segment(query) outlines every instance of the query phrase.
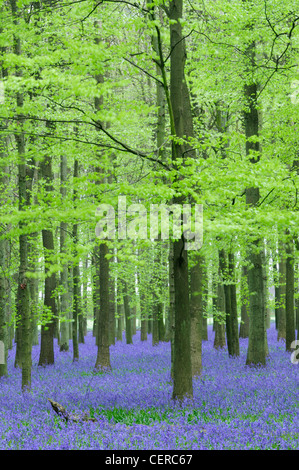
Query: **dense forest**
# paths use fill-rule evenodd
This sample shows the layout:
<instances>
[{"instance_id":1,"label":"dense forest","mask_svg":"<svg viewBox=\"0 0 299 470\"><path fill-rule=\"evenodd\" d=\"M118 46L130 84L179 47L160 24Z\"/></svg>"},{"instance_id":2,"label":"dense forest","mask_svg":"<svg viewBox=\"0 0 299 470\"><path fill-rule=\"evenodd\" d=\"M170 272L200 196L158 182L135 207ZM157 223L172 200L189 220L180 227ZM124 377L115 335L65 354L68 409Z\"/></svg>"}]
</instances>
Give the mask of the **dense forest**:
<instances>
[{"instance_id":1,"label":"dense forest","mask_svg":"<svg viewBox=\"0 0 299 470\"><path fill-rule=\"evenodd\" d=\"M100 377L114 373L112 350L134 361L131 347L148 348L162 361L169 357L167 384L174 407L196 397L197 385L211 366L203 351L214 338L208 354L220 354L229 371L239 361L248 373L266 374L267 367L277 367L271 347L278 349L293 374L298 364L299 326L299 148L298 133L299 111L299 5L297 0L206 0L134 0L64 0L0 0L0 351L0 389L6 390L11 376L19 378L11 387L24 398L34 392L33 376L39 371L50 378L54 366L67 357L71 366L81 370L88 344L94 347L85 373ZM298 399L292 412L298 419Z\"/></svg>"}]
</instances>

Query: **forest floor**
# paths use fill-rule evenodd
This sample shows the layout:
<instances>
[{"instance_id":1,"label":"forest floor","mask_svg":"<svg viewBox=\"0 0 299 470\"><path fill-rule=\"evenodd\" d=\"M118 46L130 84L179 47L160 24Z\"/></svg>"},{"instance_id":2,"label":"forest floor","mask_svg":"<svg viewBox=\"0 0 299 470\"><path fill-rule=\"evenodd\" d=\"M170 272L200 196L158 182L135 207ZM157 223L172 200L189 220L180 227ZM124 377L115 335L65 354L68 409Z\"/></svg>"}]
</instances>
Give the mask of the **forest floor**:
<instances>
[{"instance_id":1,"label":"forest floor","mask_svg":"<svg viewBox=\"0 0 299 470\"><path fill-rule=\"evenodd\" d=\"M264 368L254 368L245 366L248 339L240 339L240 358L229 358L226 349L216 351L213 347L214 333L209 325L209 340L203 342L203 375L193 381L194 399L180 406L171 401L172 387L170 376L170 343L164 343L152 348L150 334L147 342L140 342L140 331L133 337L134 345L126 345L125 340L110 347L112 371L105 373L94 373L97 347L90 331L83 344L79 344L80 358L77 363L72 363L72 351L61 353L55 341L55 366L38 367L39 347L33 346L32 392L21 394L21 371L13 368L15 348L9 351L8 366L9 377L0 378L0 449L104 449L178 450L205 449L299 449L299 365L292 364L283 342L277 342L275 329L272 324L268 334L270 356ZM70 413L87 412L97 420L77 423L62 421L52 409L48 397L59 403Z\"/></svg>"}]
</instances>

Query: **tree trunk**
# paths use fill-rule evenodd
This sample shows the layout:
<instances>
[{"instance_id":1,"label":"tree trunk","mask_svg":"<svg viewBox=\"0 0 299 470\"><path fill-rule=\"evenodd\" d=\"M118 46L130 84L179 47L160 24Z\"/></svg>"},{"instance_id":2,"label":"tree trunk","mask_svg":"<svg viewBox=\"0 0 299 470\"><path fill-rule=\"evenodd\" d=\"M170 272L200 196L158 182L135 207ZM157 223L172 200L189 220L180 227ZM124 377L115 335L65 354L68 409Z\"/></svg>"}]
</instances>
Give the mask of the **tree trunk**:
<instances>
[{"instance_id":1,"label":"tree trunk","mask_svg":"<svg viewBox=\"0 0 299 470\"><path fill-rule=\"evenodd\" d=\"M141 337L141 341L147 341L147 327L148 329L147 320L147 309L146 302L145 289L144 280L142 275L141 270L138 270L137 275L139 296L140 308L140 321Z\"/></svg>"},{"instance_id":2,"label":"tree trunk","mask_svg":"<svg viewBox=\"0 0 299 470\"><path fill-rule=\"evenodd\" d=\"M145 296L143 286L139 283L140 289L140 319L141 327L140 325L141 331L141 341L147 341L147 331L148 327L147 323L148 323L147 317L146 306Z\"/></svg>"},{"instance_id":3,"label":"tree trunk","mask_svg":"<svg viewBox=\"0 0 299 470\"><path fill-rule=\"evenodd\" d=\"M249 340L246 364L249 365L265 365L266 360L265 337L265 324L264 303L263 280L262 258L260 252L260 247L258 243L255 244L257 251L257 253L252 250L250 256L250 260L254 267L249 267L248 271L249 301L250 308L249 335Z\"/></svg>"},{"instance_id":4,"label":"tree trunk","mask_svg":"<svg viewBox=\"0 0 299 470\"><path fill-rule=\"evenodd\" d=\"M232 350L232 356L239 356L240 352L239 351L239 342L238 323L237 300L236 288L235 271L235 266L234 255L231 253L229 253L228 258L229 269L229 273L231 280L230 288L231 296L230 294L231 302L231 315L229 319L228 319L231 325L230 330L231 328Z\"/></svg>"},{"instance_id":5,"label":"tree trunk","mask_svg":"<svg viewBox=\"0 0 299 470\"><path fill-rule=\"evenodd\" d=\"M207 319L208 313L208 275L207 268L205 264L204 263L202 267L201 278L202 278L201 283L203 291L202 294L202 307L200 311L201 319L202 327L201 325L202 331L202 340L204 341L208 341L208 317Z\"/></svg>"},{"instance_id":6,"label":"tree trunk","mask_svg":"<svg viewBox=\"0 0 299 470\"><path fill-rule=\"evenodd\" d=\"M39 366L54 364L54 333L55 317L57 313L55 298L56 280L55 273L49 274L49 268L51 264L51 257L54 253L54 239L52 229L42 229L42 237L44 253L45 274L44 295L44 312L47 316L47 320L44 321L41 328L41 345L39 361ZM45 193L51 193L54 189L52 184L53 178L51 160L51 156L46 156L40 165L41 176L44 180L45 184ZM47 121L46 126L51 129L51 123Z\"/></svg>"},{"instance_id":7,"label":"tree trunk","mask_svg":"<svg viewBox=\"0 0 299 470\"><path fill-rule=\"evenodd\" d=\"M171 349L171 377L173 378L174 351L174 344L175 314L175 305L174 307L175 299L174 281L173 258L173 245L170 241L169 248L169 325ZM190 344L191 342L191 336L190 338Z\"/></svg>"},{"instance_id":8,"label":"tree trunk","mask_svg":"<svg viewBox=\"0 0 299 470\"><path fill-rule=\"evenodd\" d=\"M190 307L191 329L191 353L192 375L193 377L200 376L202 371L202 320L203 298L203 280L204 258L200 255L196 257L195 264L190 269Z\"/></svg>"},{"instance_id":9,"label":"tree trunk","mask_svg":"<svg viewBox=\"0 0 299 470\"><path fill-rule=\"evenodd\" d=\"M285 341L286 337L286 313L285 309L286 293L286 260L284 255L280 253L279 272L279 302L277 327L277 341L281 340Z\"/></svg>"},{"instance_id":10,"label":"tree trunk","mask_svg":"<svg viewBox=\"0 0 299 470\"><path fill-rule=\"evenodd\" d=\"M110 355L109 332L109 314L110 310L109 299L109 260L107 259L108 251L108 247L106 243L101 243L99 248L100 256L100 267L101 271L100 276L100 303L98 321L98 346L96 363L95 368L102 371L111 370Z\"/></svg>"},{"instance_id":11,"label":"tree trunk","mask_svg":"<svg viewBox=\"0 0 299 470\"><path fill-rule=\"evenodd\" d=\"M28 268L28 238L26 232L26 222L20 220L19 225L20 232L19 239L19 249L20 261L18 277L18 286L16 303L17 307L17 314L20 321L18 324L18 339L15 365L21 365L22 369L22 390L25 391L31 388L31 345L30 324L29 293L28 282L26 275ZM19 131L15 135L19 159L18 168L18 185L19 211L25 211L28 201L27 170L25 151L25 137L23 127L24 117L21 113L16 116L19 123ZM18 28L18 15L19 13L16 0L10 0L13 18L14 26ZM16 56L21 56L21 46L20 37L14 34L13 41L13 51ZM16 98L16 103L19 110L23 108L23 94L17 91ZM21 77L22 73L17 65L15 76Z\"/></svg>"},{"instance_id":12,"label":"tree trunk","mask_svg":"<svg viewBox=\"0 0 299 470\"><path fill-rule=\"evenodd\" d=\"M286 319L286 352L292 352L292 344L295 339L295 326L294 303L294 248L293 239L287 241L286 246L286 307L285 311Z\"/></svg>"},{"instance_id":13,"label":"tree trunk","mask_svg":"<svg viewBox=\"0 0 299 470\"><path fill-rule=\"evenodd\" d=\"M126 344L133 344L132 335L132 328L130 315L129 298L127 284L124 280L123 284L124 288L123 302L124 302L125 323L126 340Z\"/></svg>"},{"instance_id":14,"label":"tree trunk","mask_svg":"<svg viewBox=\"0 0 299 470\"><path fill-rule=\"evenodd\" d=\"M79 359L78 331L78 318L81 313L81 292L80 273L79 262L80 261L76 260L77 256L77 251L76 246L78 242L78 224L73 224L73 231L74 253L75 263L73 266L73 313L72 332L73 354L73 361L78 361Z\"/></svg>"},{"instance_id":15,"label":"tree trunk","mask_svg":"<svg viewBox=\"0 0 299 470\"><path fill-rule=\"evenodd\" d=\"M96 340L96 345L98 345L97 330L97 321L99 313L99 294L100 286L99 288L100 276L100 256L99 247L97 244L94 248L92 259L93 270L92 281L92 288L93 310L93 335Z\"/></svg>"},{"instance_id":16,"label":"tree trunk","mask_svg":"<svg viewBox=\"0 0 299 470\"><path fill-rule=\"evenodd\" d=\"M175 316L173 381L173 391L172 395L173 399L181 400L187 397L193 397L191 354L189 296L188 265L188 258L184 243L184 238L173 242L173 264L175 297L174 310ZM185 43L183 36L182 29L181 20L183 16L183 0L173 0L169 5L170 33L170 48L172 52L170 58L170 106L169 111L171 115L171 131L173 136L181 138L184 136L184 99L183 101L185 77L184 70L186 56ZM176 168L177 160L183 158L184 147L174 140L172 143L172 160L174 168ZM182 205L185 201L184 196L175 196L172 203Z\"/></svg>"},{"instance_id":17,"label":"tree trunk","mask_svg":"<svg viewBox=\"0 0 299 470\"><path fill-rule=\"evenodd\" d=\"M241 319L239 331L239 337L242 338L248 338L249 334L249 320L248 307L249 301L248 296L248 292L247 277L248 275L246 266L243 266L242 269L241 287L242 291L241 296L242 294L241 303Z\"/></svg>"},{"instance_id":18,"label":"tree trunk","mask_svg":"<svg viewBox=\"0 0 299 470\"><path fill-rule=\"evenodd\" d=\"M67 250L66 246L68 225L67 222L62 221L60 224L60 253L63 260L63 267L60 276L61 295L60 296L60 313L61 317L60 328L60 351L69 351L69 323L66 321L69 320L69 305L68 298L69 300L68 287L68 262L64 259L66 256ZM60 192L62 201L66 200L67 194L67 157L62 154L60 164L60 171L61 179Z\"/></svg>"},{"instance_id":19,"label":"tree trunk","mask_svg":"<svg viewBox=\"0 0 299 470\"><path fill-rule=\"evenodd\" d=\"M157 297L155 296L153 300L152 307L153 314L152 315L152 346L154 346L158 345L159 341L159 313L160 315L159 308L159 303Z\"/></svg>"},{"instance_id":20,"label":"tree trunk","mask_svg":"<svg viewBox=\"0 0 299 470\"><path fill-rule=\"evenodd\" d=\"M115 345L116 329L116 308L115 289L115 278L111 276L109 276L109 345Z\"/></svg>"},{"instance_id":21,"label":"tree trunk","mask_svg":"<svg viewBox=\"0 0 299 470\"><path fill-rule=\"evenodd\" d=\"M226 344L225 335L225 319L226 315L225 310L225 298L223 281L220 266L219 266L218 270L217 291L217 295L216 299L215 304L217 315L214 322L215 328L214 349L220 349L225 348Z\"/></svg>"},{"instance_id":22,"label":"tree trunk","mask_svg":"<svg viewBox=\"0 0 299 470\"><path fill-rule=\"evenodd\" d=\"M8 298L8 281L7 283L8 275L8 242L7 238L4 238L4 235L7 230L7 226L3 226L3 230L0 225L0 303L0 377L7 375L7 362L8 346L7 311L6 305ZM4 175L7 170L3 164L3 160L6 155L7 142L3 136L0 136L0 192L2 195L4 187L9 183ZM1 204L5 204L5 200L1 196Z\"/></svg>"},{"instance_id":23,"label":"tree trunk","mask_svg":"<svg viewBox=\"0 0 299 470\"><path fill-rule=\"evenodd\" d=\"M29 284L29 292L30 302L29 306L31 315L31 345L39 345L38 332L38 327L37 320L38 312L39 280L35 278L31 278ZM38 239L38 233L32 233L30 236L30 242L28 246L30 262L29 260L29 271L33 273L36 272L38 261L38 256L39 256L37 247Z\"/></svg>"},{"instance_id":24,"label":"tree trunk","mask_svg":"<svg viewBox=\"0 0 299 470\"><path fill-rule=\"evenodd\" d=\"M216 301L217 317L215 320L215 328L214 349L220 349L225 348L226 344L225 333L225 298L223 282L218 281L217 286L217 296Z\"/></svg>"},{"instance_id":25,"label":"tree trunk","mask_svg":"<svg viewBox=\"0 0 299 470\"><path fill-rule=\"evenodd\" d=\"M123 301L122 304L118 304L118 308L117 325L117 341L122 341L123 337L122 333L123 331L123 324L124 308Z\"/></svg>"},{"instance_id":26,"label":"tree trunk","mask_svg":"<svg viewBox=\"0 0 299 470\"><path fill-rule=\"evenodd\" d=\"M248 251L248 262L249 260L248 275L249 305L249 332L248 349L246 363L248 365L265 365L266 361L265 326L264 295L263 266L263 244L261 240L254 239ZM246 142L246 154L249 158L251 163L254 164L258 162L260 157L259 155L260 147L258 138L259 134L259 117L257 105L257 83L254 82L244 85L244 92L247 108L243 112L245 128ZM257 205L260 199L259 188L255 187L250 187L245 190L246 196L246 204L253 207ZM255 55L255 42L252 42L247 50L249 62L248 67L248 71L252 72L254 67ZM257 139L251 139L254 135Z\"/></svg>"},{"instance_id":27,"label":"tree trunk","mask_svg":"<svg viewBox=\"0 0 299 470\"><path fill-rule=\"evenodd\" d=\"M78 309L78 343L80 344L84 344L85 342L84 331L85 329L86 311L83 306L84 298L81 292L81 285L84 286L84 281L83 283L84 275L84 268L80 275L80 268L79 271L79 278L78 276L79 282L78 290L79 298L78 296L79 302Z\"/></svg>"},{"instance_id":28,"label":"tree trunk","mask_svg":"<svg viewBox=\"0 0 299 470\"><path fill-rule=\"evenodd\" d=\"M275 319L275 328L277 331L278 327L278 318L279 312L278 314L280 298L279 291L279 274L277 264L275 261L273 264L273 268L274 288L274 293L275 305L274 309Z\"/></svg>"},{"instance_id":29,"label":"tree trunk","mask_svg":"<svg viewBox=\"0 0 299 470\"><path fill-rule=\"evenodd\" d=\"M159 302L159 308L158 325L158 329L159 341L163 341L162 342L165 340L165 326L163 316L164 305L163 302Z\"/></svg>"},{"instance_id":30,"label":"tree trunk","mask_svg":"<svg viewBox=\"0 0 299 470\"><path fill-rule=\"evenodd\" d=\"M234 280L234 259L232 254L228 254L228 258L223 250L219 250L219 263L223 279L224 279L224 286L226 321L226 332L228 352L229 356L235 357L239 356L239 346L238 323L237 313L236 294L236 286Z\"/></svg>"}]
</instances>

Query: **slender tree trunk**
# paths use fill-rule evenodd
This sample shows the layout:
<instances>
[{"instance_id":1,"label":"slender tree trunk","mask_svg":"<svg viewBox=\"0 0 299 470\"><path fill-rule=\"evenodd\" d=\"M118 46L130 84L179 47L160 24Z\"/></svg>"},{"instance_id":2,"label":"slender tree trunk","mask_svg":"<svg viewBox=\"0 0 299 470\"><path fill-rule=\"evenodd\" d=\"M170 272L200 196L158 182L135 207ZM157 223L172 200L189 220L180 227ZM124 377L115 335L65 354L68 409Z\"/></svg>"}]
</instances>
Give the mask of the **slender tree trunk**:
<instances>
[{"instance_id":1,"label":"slender tree trunk","mask_svg":"<svg viewBox=\"0 0 299 470\"><path fill-rule=\"evenodd\" d=\"M174 307L175 299L174 280L173 259L173 245L174 244L170 243L169 248L169 326L170 332L171 354L171 377L173 378L174 353L174 340L175 320L175 310L174 312L175 306ZM191 343L191 337L190 340Z\"/></svg>"},{"instance_id":2,"label":"slender tree trunk","mask_svg":"<svg viewBox=\"0 0 299 470\"><path fill-rule=\"evenodd\" d=\"M73 361L78 361L79 359L78 329L78 318L81 313L81 289L80 276L79 259L76 260L77 256L77 251L76 247L78 242L78 224L73 224L73 231L74 253L75 263L73 266L73 315L72 332L73 354Z\"/></svg>"},{"instance_id":3,"label":"slender tree trunk","mask_svg":"<svg viewBox=\"0 0 299 470\"><path fill-rule=\"evenodd\" d=\"M1 266L0 275L0 377L7 375L7 366L8 344L8 333L7 322L8 318L6 305L8 298L8 246L8 239L3 237L7 229L7 225L2 229L0 225L0 268ZM3 175L8 170L4 167L3 160L6 155L6 139L2 136L0 136L0 192L2 195L4 187L8 184L7 178ZM1 197L1 204L5 204L5 200Z\"/></svg>"},{"instance_id":4,"label":"slender tree trunk","mask_svg":"<svg viewBox=\"0 0 299 470\"><path fill-rule=\"evenodd\" d=\"M278 314L280 298L279 291L279 273L278 269L277 264L275 261L273 264L274 289L275 306L274 310L275 318L275 328L277 331L278 327L278 318L279 312Z\"/></svg>"},{"instance_id":5,"label":"slender tree trunk","mask_svg":"<svg viewBox=\"0 0 299 470\"><path fill-rule=\"evenodd\" d=\"M115 345L116 329L116 309L115 288L115 278L111 276L109 278L109 345Z\"/></svg>"},{"instance_id":6,"label":"slender tree trunk","mask_svg":"<svg viewBox=\"0 0 299 470\"><path fill-rule=\"evenodd\" d=\"M101 243L99 247L100 269L100 274L98 270L100 294L99 297L100 304L97 319L98 324L96 328L98 333L97 342L98 347L96 363L95 367L98 369L105 370L111 369L110 359L109 330L110 305L109 294L109 259L107 258L108 252L108 247L106 243ZM103 96L95 96L94 101L94 107L97 112L101 111L103 107ZM104 83L104 76L100 73L96 73L95 78L98 85ZM96 20L94 24L96 30L100 31L100 23ZM96 46L100 44L101 39L98 35L95 39ZM101 123L101 126L105 127L109 127L109 123ZM99 168L97 170L98 173L103 173L103 169ZM102 180L104 183L104 176Z\"/></svg>"},{"instance_id":7,"label":"slender tree trunk","mask_svg":"<svg viewBox=\"0 0 299 470\"><path fill-rule=\"evenodd\" d=\"M295 341L295 326L294 303L294 248L293 239L287 241L286 246L286 311L286 352L292 352L292 342Z\"/></svg>"},{"instance_id":8,"label":"slender tree trunk","mask_svg":"<svg viewBox=\"0 0 299 470\"><path fill-rule=\"evenodd\" d=\"M147 323L148 323L146 307L146 303L144 289L144 285L143 287L141 283L139 283L140 289L140 319L141 327L140 325L141 331L141 341L147 341L147 331L148 327Z\"/></svg>"},{"instance_id":9,"label":"slender tree trunk","mask_svg":"<svg viewBox=\"0 0 299 470\"><path fill-rule=\"evenodd\" d=\"M153 311L152 318L152 346L155 346L159 344L159 313L160 315L159 308L159 303L157 298L155 297L153 301L152 307Z\"/></svg>"},{"instance_id":10,"label":"slender tree trunk","mask_svg":"<svg viewBox=\"0 0 299 470\"><path fill-rule=\"evenodd\" d=\"M26 232L26 223L21 221L19 224L20 233L19 238L19 249L20 261L18 279L18 286L16 303L17 305L17 314L20 321L18 325L18 336L17 349L20 351L16 355L15 365L21 365L22 369L22 390L25 391L31 388L31 344L30 325L29 294L28 281L26 276L28 268L28 238ZM18 181L19 211L25 211L28 203L27 168L25 150L25 137L23 127L24 117L21 113L16 116L19 123L19 131L15 135L19 159L18 170ZM14 25L17 29L18 23L18 15L19 13L16 0L10 0ZM13 43L13 51L16 56L21 56L21 39L14 34ZM22 110L24 98L22 93L17 92L16 99L16 103L19 110ZM17 66L15 76L22 77L22 72Z\"/></svg>"},{"instance_id":11,"label":"slender tree trunk","mask_svg":"<svg viewBox=\"0 0 299 470\"><path fill-rule=\"evenodd\" d=\"M124 304L125 322L126 342L126 344L133 344L132 335L132 328L130 315L129 298L127 284L124 280L123 284L124 288L123 300Z\"/></svg>"},{"instance_id":12,"label":"slender tree trunk","mask_svg":"<svg viewBox=\"0 0 299 470\"><path fill-rule=\"evenodd\" d=\"M285 309L286 293L286 261L285 257L281 252L280 256L279 269L279 301L277 329L277 341L281 340L285 341L286 337L286 313Z\"/></svg>"},{"instance_id":13,"label":"slender tree trunk","mask_svg":"<svg viewBox=\"0 0 299 470\"><path fill-rule=\"evenodd\" d=\"M118 305L118 309L117 326L117 341L122 341L123 323L124 307L123 303Z\"/></svg>"},{"instance_id":14,"label":"slender tree trunk","mask_svg":"<svg viewBox=\"0 0 299 470\"><path fill-rule=\"evenodd\" d=\"M214 349L220 349L225 348L226 344L225 333L225 298L223 282L218 281L217 286L217 296L216 301L217 317L215 320L215 328ZM219 275L221 275L220 270L219 271Z\"/></svg>"},{"instance_id":15,"label":"slender tree trunk","mask_svg":"<svg viewBox=\"0 0 299 470\"><path fill-rule=\"evenodd\" d=\"M234 255L230 252L228 256L229 270L229 274L232 281L230 285L231 297L231 315L229 320L231 325L232 343L232 356L239 356L240 352L239 351L239 341L238 324L237 301L236 287L235 272L235 266Z\"/></svg>"},{"instance_id":16,"label":"slender tree trunk","mask_svg":"<svg viewBox=\"0 0 299 470\"><path fill-rule=\"evenodd\" d=\"M140 311L141 319L140 317L141 327L141 341L147 341L147 326L148 328L147 321L147 316L145 310L146 307L145 302L145 298L143 292L140 296Z\"/></svg>"},{"instance_id":17,"label":"slender tree trunk","mask_svg":"<svg viewBox=\"0 0 299 470\"><path fill-rule=\"evenodd\" d=\"M87 334L88 330L87 318L88 320L88 289L89 275L88 273L90 272L88 258L87 256L84 261L84 268L83 289L83 300L82 298L83 303L84 319L84 338Z\"/></svg>"},{"instance_id":18,"label":"slender tree trunk","mask_svg":"<svg viewBox=\"0 0 299 470\"><path fill-rule=\"evenodd\" d=\"M0 377L7 375L7 355L8 351L7 332L7 312L6 308L7 294L6 292L7 288L7 283L6 278L7 274L6 269L7 269L6 248L6 239L0 239L0 264L1 268L0 279ZM2 177L0 180L0 188L1 186L1 181ZM0 232L0 236L2 236L1 230Z\"/></svg>"},{"instance_id":19,"label":"slender tree trunk","mask_svg":"<svg viewBox=\"0 0 299 470\"><path fill-rule=\"evenodd\" d=\"M299 340L299 299L297 296L295 299L295 316L297 335L297 340ZM297 267L297 273L295 287L295 293L298 294L298 287L299 283L298 276L298 264Z\"/></svg>"},{"instance_id":20,"label":"slender tree trunk","mask_svg":"<svg viewBox=\"0 0 299 470\"><path fill-rule=\"evenodd\" d=\"M111 370L110 355L109 332L109 310L110 312L109 303L109 260L107 259L108 251L108 247L106 243L101 243L99 248L100 254L101 280L100 278L100 306L98 320L98 346L96 363L95 368L102 371Z\"/></svg>"},{"instance_id":21,"label":"slender tree trunk","mask_svg":"<svg viewBox=\"0 0 299 470\"><path fill-rule=\"evenodd\" d=\"M181 400L187 397L193 397L191 354L191 337L189 299L188 260L187 251L184 244L184 238L173 242L173 264L175 296L175 308L174 355L173 378L173 398ZM169 5L170 33L170 48L172 52L170 59L170 98L171 108L168 110L172 113L171 120L172 134L177 137L184 137L184 103L183 99L185 78L184 69L186 56L185 43L183 36L182 29L181 20L183 16L183 0L172 0ZM174 167L176 169L177 160L183 157L183 147L173 140L172 145L172 159ZM174 196L173 203L182 205L185 201L183 196Z\"/></svg>"},{"instance_id":22,"label":"slender tree trunk","mask_svg":"<svg viewBox=\"0 0 299 470\"><path fill-rule=\"evenodd\" d=\"M54 253L54 237L51 229L46 228L42 230L42 236L44 253L45 273L46 277L44 287L44 310L48 318L42 325L41 330L41 345L39 361L39 366L44 366L50 364L54 364L54 336L55 316L57 315L57 311L55 299L56 279L55 273L50 274L51 257ZM46 156L40 165L41 175L45 182L45 189L46 193L51 193L54 189L52 184L53 178L51 162L51 156ZM47 120L46 126L51 129L51 124Z\"/></svg>"},{"instance_id":23,"label":"slender tree trunk","mask_svg":"<svg viewBox=\"0 0 299 470\"><path fill-rule=\"evenodd\" d=\"M122 341L123 339L123 326L124 312L123 291L123 287L120 283L120 278L116 278L117 292L117 338L116 336L117 341ZM119 263L118 259L117 262Z\"/></svg>"},{"instance_id":24,"label":"slender tree trunk","mask_svg":"<svg viewBox=\"0 0 299 470\"><path fill-rule=\"evenodd\" d=\"M234 279L234 264L233 257L231 254L227 257L223 249L219 253L219 263L222 274L224 281L225 306L226 316L226 331L228 352L229 356L235 357L239 355L239 346L238 325L237 312L236 297L236 293ZM230 276L228 281L226 276Z\"/></svg>"},{"instance_id":25,"label":"slender tree trunk","mask_svg":"<svg viewBox=\"0 0 299 470\"><path fill-rule=\"evenodd\" d=\"M79 302L78 323L78 343L80 344L84 344L85 342L85 336L84 334L85 328L86 312L84 308L84 296L82 292L81 294L81 285L84 286L84 281L83 281L85 273L84 272L84 268L80 275L80 268L79 271L79 285L78 289L79 297ZM83 265L84 267L84 262Z\"/></svg>"},{"instance_id":26,"label":"slender tree trunk","mask_svg":"<svg viewBox=\"0 0 299 470\"><path fill-rule=\"evenodd\" d=\"M196 259L195 264L190 269L190 306L191 328L191 355L192 373L193 377L200 376L202 371L202 317L201 313L203 308L203 277L204 261L203 257L199 255Z\"/></svg>"},{"instance_id":27,"label":"slender tree trunk","mask_svg":"<svg viewBox=\"0 0 299 470\"><path fill-rule=\"evenodd\" d=\"M159 302L159 312L158 323L158 327L159 341L165 341L165 326L163 316L164 305L163 302Z\"/></svg>"},{"instance_id":28,"label":"slender tree trunk","mask_svg":"<svg viewBox=\"0 0 299 470\"><path fill-rule=\"evenodd\" d=\"M29 305L31 317L31 341L32 345L39 345L38 334L38 324L37 320L38 312L39 280L35 278L31 278L29 284L29 291L30 303ZM30 262L29 260L29 271L33 273L36 272L37 265L38 261L38 252L37 248L38 238L39 233L32 233L30 236L30 242L28 246Z\"/></svg>"},{"instance_id":29,"label":"slender tree trunk","mask_svg":"<svg viewBox=\"0 0 299 470\"><path fill-rule=\"evenodd\" d=\"M202 307L200 310L201 319L202 327L201 325L202 331L202 340L204 341L208 341L208 316L207 318L208 312L208 276L207 267L204 263L201 269L201 283L203 291L202 296Z\"/></svg>"},{"instance_id":30,"label":"slender tree trunk","mask_svg":"<svg viewBox=\"0 0 299 470\"><path fill-rule=\"evenodd\" d=\"M160 305L160 301L159 297L160 291L159 286L160 288L160 277L159 266L161 262L160 257L160 251L158 247L154 252L153 265L154 272L153 273L153 280L151 289L152 295L151 303L152 309L151 307L152 315L152 345L154 346L158 345L159 341L159 325ZM159 237L158 243L161 244L160 235ZM157 266L157 268L154 267Z\"/></svg>"},{"instance_id":31,"label":"slender tree trunk","mask_svg":"<svg viewBox=\"0 0 299 470\"><path fill-rule=\"evenodd\" d=\"M131 313L131 317L132 331L132 336L136 335L136 305L133 305L131 309L130 308Z\"/></svg>"},{"instance_id":32,"label":"slender tree trunk","mask_svg":"<svg viewBox=\"0 0 299 470\"><path fill-rule=\"evenodd\" d=\"M99 285L100 279L99 281L100 271L100 256L99 247L100 246L96 245L93 252L92 261L93 272L92 279L92 288L93 310L93 335L96 339L96 345L98 344L97 331L97 323L99 312L99 289L100 289Z\"/></svg>"},{"instance_id":33,"label":"slender tree trunk","mask_svg":"<svg viewBox=\"0 0 299 470\"><path fill-rule=\"evenodd\" d=\"M249 322L248 307L249 301L248 296L248 292L247 277L248 275L246 266L243 266L242 269L241 290L242 288L241 309L241 319L239 331L239 337L242 338L248 338L249 334Z\"/></svg>"},{"instance_id":34,"label":"slender tree trunk","mask_svg":"<svg viewBox=\"0 0 299 470\"><path fill-rule=\"evenodd\" d=\"M6 307L7 295L7 283L6 279L7 271L6 273L7 265L5 239L0 239L0 265L2 271L0 275L0 377L7 375L7 356L8 352L7 329L7 311ZM0 237L2 234L0 230ZM1 179L0 181L0 187L1 185Z\"/></svg>"},{"instance_id":35,"label":"slender tree trunk","mask_svg":"<svg viewBox=\"0 0 299 470\"><path fill-rule=\"evenodd\" d=\"M254 239L248 251L248 259L249 263L248 272L249 306L249 316L250 320L249 327L249 334L248 349L246 363L248 365L265 365L266 361L265 326L264 295L263 268L263 244L261 240ZM259 134L259 118L257 100L258 86L253 78L251 83L247 83L244 88L244 92L247 108L243 112L245 126L246 144L246 155L249 157L252 164L256 164L259 160L260 147L258 138ZM260 198L259 187L250 187L246 189L246 203L248 207L256 207ZM247 50L249 62L247 71L253 74L255 59L255 42L252 42ZM256 137L255 141L251 137Z\"/></svg>"},{"instance_id":36,"label":"slender tree trunk","mask_svg":"<svg viewBox=\"0 0 299 470\"><path fill-rule=\"evenodd\" d=\"M63 267L60 276L61 293L60 300L60 314L61 318L60 327L60 351L69 351L69 323L66 321L69 320L69 310L68 277L68 264L65 259L67 251L67 234L68 226L67 222L63 221L60 224L60 253L63 260ZM60 162L60 174L61 180L60 191L62 203L66 199L67 195L67 157L62 154Z\"/></svg>"},{"instance_id":37,"label":"slender tree trunk","mask_svg":"<svg viewBox=\"0 0 299 470\"><path fill-rule=\"evenodd\" d=\"M146 301L145 290L144 281L141 270L139 269L137 273L137 278L139 294L140 310L140 323L141 337L141 341L147 341L147 314Z\"/></svg>"}]
</instances>

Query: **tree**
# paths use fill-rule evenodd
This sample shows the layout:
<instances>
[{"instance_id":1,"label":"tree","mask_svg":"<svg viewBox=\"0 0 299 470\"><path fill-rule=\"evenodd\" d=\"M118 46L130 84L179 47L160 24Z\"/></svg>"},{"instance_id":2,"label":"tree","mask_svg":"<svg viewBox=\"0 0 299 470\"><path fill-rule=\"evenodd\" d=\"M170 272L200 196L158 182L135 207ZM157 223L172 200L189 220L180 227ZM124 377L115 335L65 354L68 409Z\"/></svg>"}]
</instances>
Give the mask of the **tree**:
<instances>
[{"instance_id":1,"label":"tree","mask_svg":"<svg viewBox=\"0 0 299 470\"><path fill-rule=\"evenodd\" d=\"M39 360L39 366L45 366L50 364L54 364L54 332L55 318L57 315L57 309L55 297L56 285L56 275L51 269L52 261L52 257L54 254L54 236L51 227L42 229L42 235L44 254L45 273L44 296L44 321L41 327L41 344ZM43 181L46 194L47 196L54 191L53 182L53 175L50 155L46 155L40 164L41 180ZM52 126L50 121L46 121L46 125L50 130Z\"/></svg>"},{"instance_id":2,"label":"tree","mask_svg":"<svg viewBox=\"0 0 299 470\"><path fill-rule=\"evenodd\" d=\"M60 226L60 251L62 258L62 269L60 275L60 284L61 288L60 303L61 314L62 320L60 324L60 332L61 336L60 343L60 351L69 351L69 325L67 321L69 318L68 286L68 264L66 259L67 247L66 245L67 241L68 224L64 221L61 221ZM67 193L67 157L62 154L60 164L60 174L61 180L60 191L62 200L65 200Z\"/></svg>"},{"instance_id":3,"label":"tree","mask_svg":"<svg viewBox=\"0 0 299 470\"><path fill-rule=\"evenodd\" d=\"M19 254L20 260L18 278L17 305L17 310L18 320L20 321L19 328L18 347L20 352L21 358L17 364L22 366L22 390L25 391L31 388L31 347L30 324L29 297L29 292L27 276L28 264L28 237L25 230L25 224L21 221L19 224L20 231L19 240ZM18 168L18 189L19 211L24 212L29 201L28 194L27 169L26 160L25 138L23 126L24 126L24 118L22 111L24 100L23 93L18 92L16 96L16 104L20 112L17 116L19 126L15 133L19 161ZM17 57L21 57L21 41L16 32L17 32L19 11L15 0L11 0L10 3L12 12L14 28L14 36L13 51ZM17 66L15 75L19 77L23 76L21 71Z\"/></svg>"}]
</instances>

